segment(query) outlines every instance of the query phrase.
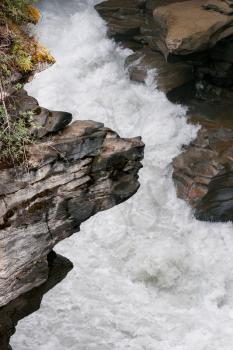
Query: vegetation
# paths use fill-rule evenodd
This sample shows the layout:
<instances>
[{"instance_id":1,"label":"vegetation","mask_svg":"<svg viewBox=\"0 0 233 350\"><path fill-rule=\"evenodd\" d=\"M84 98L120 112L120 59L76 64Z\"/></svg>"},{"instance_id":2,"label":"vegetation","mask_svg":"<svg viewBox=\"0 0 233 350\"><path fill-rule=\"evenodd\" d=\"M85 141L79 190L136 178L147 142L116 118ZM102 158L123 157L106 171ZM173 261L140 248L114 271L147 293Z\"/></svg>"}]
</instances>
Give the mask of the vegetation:
<instances>
[{"instance_id":1,"label":"vegetation","mask_svg":"<svg viewBox=\"0 0 233 350\"><path fill-rule=\"evenodd\" d=\"M25 29L27 23L37 23L40 18L40 11L32 5L36 0L2 0L0 4L0 161L10 161L11 163L25 158L25 145L32 141L29 130L33 119L33 114L31 111L21 114L17 113L14 103L14 93L23 87L23 83L27 80L29 75L41 65L46 64L50 64L54 62L53 58L46 49L41 46L34 38L30 37Z\"/></svg>"},{"instance_id":2,"label":"vegetation","mask_svg":"<svg viewBox=\"0 0 233 350\"><path fill-rule=\"evenodd\" d=\"M11 19L16 22L20 23L24 21L24 22L28 22L32 21L37 23L40 18L40 16L39 12L36 8L32 7L32 3L37 2L34 0L3 0L2 9L2 13L7 17Z\"/></svg>"}]
</instances>

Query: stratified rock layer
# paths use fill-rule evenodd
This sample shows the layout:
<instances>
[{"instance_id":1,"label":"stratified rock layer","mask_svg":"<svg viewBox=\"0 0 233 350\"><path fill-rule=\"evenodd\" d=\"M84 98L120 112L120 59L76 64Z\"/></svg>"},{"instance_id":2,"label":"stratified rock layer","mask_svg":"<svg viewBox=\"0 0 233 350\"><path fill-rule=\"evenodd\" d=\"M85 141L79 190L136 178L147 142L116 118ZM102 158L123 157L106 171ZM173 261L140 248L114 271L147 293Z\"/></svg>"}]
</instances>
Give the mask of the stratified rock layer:
<instances>
[{"instance_id":1,"label":"stratified rock layer","mask_svg":"<svg viewBox=\"0 0 233 350\"><path fill-rule=\"evenodd\" d=\"M233 128L218 127L220 126L213 123L200 128L197 137L185 151L174 160L173 165L174 169L173 176L177 190L178 196L186 200L195 208L197 218L202 220L219 221L224 221L233 220L233 132Z\"/></svg>"},{"instance_id":2,"label":"stratified rock layer","mask_svg":"<svg viewBox=\"0 0 233 350\"><path fill-rule=\"evenodd\" d=\"M0 170L1 183L0 190L0 305L6 304L21 294L44 282L48 276L47 255L57 243L79 230L81 223L97 212L108 209L124 201L133 195L139 187L137 172L141 167L144 146L140 138L128 139L122 139L117 134L100 123L91 121L76 121L62 130L59 130L70 121L70 115L63 112L50 112L40 108L35 103L34 108L39 109L34 119L42 124L38 129L41 138L27 148L27 168L17 166ZM35 100L24 95L27 106L32 106ZM23 105L22 100L19 106Z\"/></svg>"}]
</instances>

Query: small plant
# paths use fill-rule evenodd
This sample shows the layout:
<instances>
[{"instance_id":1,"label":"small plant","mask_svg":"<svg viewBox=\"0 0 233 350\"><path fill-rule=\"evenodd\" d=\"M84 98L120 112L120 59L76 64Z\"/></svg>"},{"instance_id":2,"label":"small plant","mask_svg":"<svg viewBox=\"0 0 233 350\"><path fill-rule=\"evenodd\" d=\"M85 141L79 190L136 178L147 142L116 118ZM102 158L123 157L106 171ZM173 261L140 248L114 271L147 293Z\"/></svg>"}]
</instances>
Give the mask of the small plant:
<instances>
[{"instance_id":1,"label":"small plant","mask_svg":"<svg viewBox=\"0 0 233 350\"><path fill-rule=\"evenodd\" d=\"M14 40L14 42L11 50L12 60L13 61L14 61L18 69L22 72L28 72L32 71L33 67L31 55L26 51L23 43L20 39L19 37L15 37Z\"/></svg>"},{"instance_id":2,"label":"small plant","mask_svg":"<svg viewBox=\"0 0 233 350\"><path fill-rule=\"evenodd\" d=\"M30 111L19 114L17 118L12 119L4 107L0 105L0 161L8 161L14 163L23 160L24 164L26 161L26 150L25 145L32 143L32 138L30 134L30 129L29 129L32 124L34 113Z\"/></svg>"},{"instance_id":3,"label":"small plant","mask_svg":"<svg viewBox=\"0 0 233 350\"><path fill-rule=\"evenodd\" d=\"M17 113L15 96L17 96L17 92L23 88L24 82L28 80L28 76L38 69L43 68L43 64L50 64L54 63L54 59L47 50L40 45L37 41L28 34L25 23L37 23L40 18L40 11L32 5L37 1L35 0L0 0L0 101L0 162L11 165L17 163L27 163L26 146L32 142L31 130L34 128L39 128L39 126L33 124L34 115L32 111L28 111L24 113Z\"/></svg>"},{"instance_id":4,"label":"small plant","mask_svg":"<svg viewBox=\"0 0 233 350\"><path fill-rule=\"evenodd\" d=\"M13 20L18 23L25 21L27 22L30 21L36 23L40 18L39 12L35 8L30 5L35 2L37 1L33 0L3 0L3 8L5 15Z\"/></svg>"}]
</instances>

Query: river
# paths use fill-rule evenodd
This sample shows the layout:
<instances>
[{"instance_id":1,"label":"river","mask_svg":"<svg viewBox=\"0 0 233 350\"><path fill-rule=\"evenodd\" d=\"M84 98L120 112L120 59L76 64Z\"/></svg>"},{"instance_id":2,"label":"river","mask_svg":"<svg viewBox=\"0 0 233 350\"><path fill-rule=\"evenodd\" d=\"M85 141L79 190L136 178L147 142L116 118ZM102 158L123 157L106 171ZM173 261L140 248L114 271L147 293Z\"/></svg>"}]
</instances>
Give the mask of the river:
<instances>
[{"instance_id":1,"label":"river","mask_svg":"<svg viewBox=\"0 0 233 350\"><path fill-rule=\"evenodd\" d=\"M172 158L181 152L182 145L188 143L195 137L197 129L186 123L186 108L172 104L152 83L151 75L157 72L149 72L146 85L131 82L124 68L124 59L131 51L121 49L106 37L106 25L93 8L96 1L91 0L43 1L40 5L43 17L35 32L40 40L56 56L57 64L36 76L27 87L28 92L36 98L42 106L52 109L72 112L74 119L91 119L103 122L124 137L141 135L146 145L144 167L140 172L141 188L135 196L125 203L106 212L100 213L83 224L79 233L58 245L56 250L70 259L76 265L68 277L45 296L40 310L20 322L11 343L14 350L217 350L232 350L233 338L233 243L232 223L221 224L198 222L187 204L177 198L171 177L172 171L171 164Z\"/></svg>"}]
</instances>

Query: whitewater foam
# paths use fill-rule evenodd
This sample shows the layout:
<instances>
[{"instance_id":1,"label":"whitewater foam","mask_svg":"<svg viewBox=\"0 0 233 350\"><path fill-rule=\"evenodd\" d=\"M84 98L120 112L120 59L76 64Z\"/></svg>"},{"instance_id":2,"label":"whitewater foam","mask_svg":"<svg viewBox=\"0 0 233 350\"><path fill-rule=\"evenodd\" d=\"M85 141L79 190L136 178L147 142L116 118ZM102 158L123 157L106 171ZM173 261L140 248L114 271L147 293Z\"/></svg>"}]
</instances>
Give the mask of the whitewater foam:
<instances>
[{"instance_id":1,"label":"whitewater foam","mask_svg":"<svg viewBox=\"0 0 233 350\"><path fill-rule=\"evenodd\" d=\"M123 136L142 136L146 145L144 167L140 174L141 187L138 193L127 202L106 212L98 214L82 226L81 232L58 246L57 251L71 259L76 266L66 279L44 297L41 310L20 322L12 343L15 350L156 350L232 350L233 338L233 256L233 237L231 224L214 224L195 221L191 211L183 201L177 199L171 177L171 159L181 152L182 145L189 143L196 133L196 128L186 123L185 117L186 109L169 102L163 93L156 90L149 78L146 86L131 82L124 68L124 60L130 51L121 49L106 37L106 26L93 8L94 1L55 1L42 4L43 20L37 30L40 40L49 48L58 61L54 66L38 75L27 87L28 91L39 100L40 104L48 108L72 112L75 119L91 119L103 122Z\"/></svg>"}]
</instances>

